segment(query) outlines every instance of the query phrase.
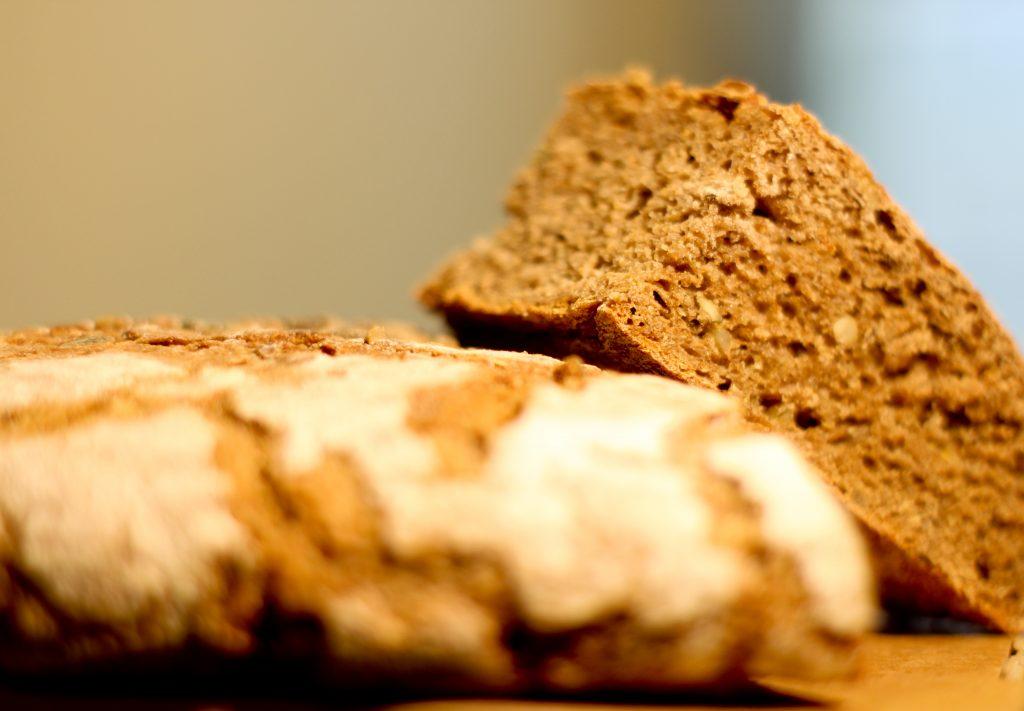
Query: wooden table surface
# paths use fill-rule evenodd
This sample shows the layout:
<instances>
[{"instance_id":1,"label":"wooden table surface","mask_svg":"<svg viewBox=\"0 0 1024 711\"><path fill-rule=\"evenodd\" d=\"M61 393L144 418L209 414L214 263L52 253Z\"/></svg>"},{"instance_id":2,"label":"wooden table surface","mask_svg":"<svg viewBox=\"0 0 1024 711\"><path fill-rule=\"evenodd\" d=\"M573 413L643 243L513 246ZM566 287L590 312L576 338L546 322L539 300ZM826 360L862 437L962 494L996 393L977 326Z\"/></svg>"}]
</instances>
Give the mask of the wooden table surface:
<instances>
[{"instance_id":1,"label":"wooden table surface","mask_svg":"<svg viewBox=\"0 0 1024 711\"><path fill-rule=\"evenodd\" d=\"M682 696L651 698L622 697L574 702L560 700L488 699L431 700L387 705L375 704L373 699L354 699L340 691L329 695L303 694L296 700L283 695L273 698L217 692L204 699L187 695L171 698L94 690L86 694L72 694L58 688L28 690L0 684L0 709L59 710L186 709L200 711L239 711L373 707L397 711L572 711L624 711L628 709L762 709L806 711L816 709L867 709L874 711L896 709L948 711L1024 711L1024 684L999 680L998 671L1009 649L1009 639L997 635L925 636L876 635L868 639L862 647L862 671L857 679L838 682L803 682L778 678L761 679L757 688L741 697L711 700Z\"/></svg>"}]
</instances>

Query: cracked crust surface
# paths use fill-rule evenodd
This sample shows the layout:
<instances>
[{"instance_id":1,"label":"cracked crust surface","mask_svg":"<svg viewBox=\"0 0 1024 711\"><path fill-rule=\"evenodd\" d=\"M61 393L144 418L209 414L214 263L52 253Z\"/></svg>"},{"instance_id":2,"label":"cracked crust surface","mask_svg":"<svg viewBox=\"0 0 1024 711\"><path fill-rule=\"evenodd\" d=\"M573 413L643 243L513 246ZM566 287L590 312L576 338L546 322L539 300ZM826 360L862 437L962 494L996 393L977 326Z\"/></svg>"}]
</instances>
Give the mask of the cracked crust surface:
<instances>
[{"instance_id":1,"label":"cracked crust surface","mask_svg":"<svg viewBox=\"0 0 1024 711\"><path fill-rule=\"evenodd\" d=\"M732 403L717 394L650 376L604 374L589 366L519 353L478 351L372 336L365 330L283 328L267 323L222 327L116 321L11 333L0 338L0 662L5 670L85 669L203 649L203 659L262 658L304 661L334 683L368 684L394 681L446 689L665 689L739 681L759 672L828 677L849 671L854 641L873 623L872 580L856 527L791 447L780 439L747 431Z\"/></svg>"},{"instance_id":2,"label":"cracked crust surface","mask_svg":"<svg viewBox=\"0 0 1024 711\"><path fill-rule=\"evenodd\" d=\"M969 282L933 248L854 154L800 107L775 105L748 86L731 80L709 89L685 88L675 81L656 86L643 72L578 87L530 165L519 175L507 198L508 222L499 232L452 259L422 291L423 302L444 313L463 343L563 355L570 352L618 370L653 372L728 392L757 427L791 435L870 533L887 601L897 611L958 614L1011 632L1024 626L1024 366L1015 345Z\"/></svg>"}]
</instances>

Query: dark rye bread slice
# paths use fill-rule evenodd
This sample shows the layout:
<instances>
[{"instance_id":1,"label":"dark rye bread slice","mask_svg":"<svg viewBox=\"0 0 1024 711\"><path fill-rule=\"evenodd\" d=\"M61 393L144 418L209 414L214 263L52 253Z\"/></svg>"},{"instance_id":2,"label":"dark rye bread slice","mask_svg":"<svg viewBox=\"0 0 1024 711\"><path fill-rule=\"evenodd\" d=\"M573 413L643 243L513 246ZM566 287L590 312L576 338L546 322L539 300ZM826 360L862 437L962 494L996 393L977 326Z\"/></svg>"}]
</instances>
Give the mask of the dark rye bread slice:
<instances>
[{"instance_id":1,"label":"dark rye bread slice","mask_svg":"<svg viewBox=\"0 0 1024 711\"><path fill-rule=\"evenodd\" d=\"M454 690L607 689L663 690L740 683L754 674L833 676L850 670L854 643L875 616L867 551L853 521L790 444L780 437L750 432L732 401L712 392L645 375L605 374L591 367L535 355L469 350L387 337L422 337L405 327L357 328L322 321L322 329L284 328L267 321L224 327L117 320L0 335L0 669L6 672L166 670L222 670L228 660L261 660L271 680L297 664L331 683Z\"/></svg>"},{"instance_id":2,"label":"dark rye bread slice","mask_svg":"<svg viewBox=\"0 0 1024 711\"><path fill-rule=\"evenodd\" d=\"M641 72L573 89L565 111L508 194L506 226L452 259L421 292L423 303L443 313L464 344L575 354L619 370L657 373L728 392L757 426L792 435L874 537L888 603L915 611L952 612L1010 631L1024 624L1024 367L1015 345L968 280L932 247L855 154L800 107L775 105L745 84L729 80L711 89L686 88L676 81L656 86Z\"/></svg>"}]
</instances>

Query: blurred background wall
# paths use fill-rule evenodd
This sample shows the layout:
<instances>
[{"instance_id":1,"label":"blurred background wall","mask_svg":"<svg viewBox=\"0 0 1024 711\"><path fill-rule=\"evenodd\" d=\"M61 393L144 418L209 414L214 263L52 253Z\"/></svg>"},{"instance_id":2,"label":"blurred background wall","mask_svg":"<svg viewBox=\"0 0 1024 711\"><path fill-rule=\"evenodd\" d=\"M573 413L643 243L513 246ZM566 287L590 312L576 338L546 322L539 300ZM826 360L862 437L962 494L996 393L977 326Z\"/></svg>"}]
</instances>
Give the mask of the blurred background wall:
<instances>
[{"instance_id":1,"label":"blurred background wall","mask_svg":"<svg viewBox=\"0 0 1024 711\"><path fill-rule=\"evenodd\" d=\"M0 329L108 314L178 313L215 319L260 314L425 318L410 297L411 286L448 252L499 223L503 189L558 109L565 84L636 62L696 84L731 75L752 80L777 100L802 102L856 148L937 243L972 275L1018 335L1024 334L1024 304L1017 274L1024 266L1024 213L1018 207L1023 181L1024 2L749 0L664 2L657 0L351 0L0 0Z\"/></svg>"}]
</instances>

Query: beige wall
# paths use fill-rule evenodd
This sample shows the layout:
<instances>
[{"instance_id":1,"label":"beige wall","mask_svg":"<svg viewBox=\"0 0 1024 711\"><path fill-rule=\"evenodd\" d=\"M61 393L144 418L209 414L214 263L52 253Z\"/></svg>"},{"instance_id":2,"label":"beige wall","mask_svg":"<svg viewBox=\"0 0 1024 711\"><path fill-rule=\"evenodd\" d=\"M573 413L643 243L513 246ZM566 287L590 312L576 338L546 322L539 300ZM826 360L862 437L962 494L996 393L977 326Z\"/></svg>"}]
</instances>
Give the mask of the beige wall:
<instances>
[{"instance_id":1,"label":"beige wall","mask_svg":"<svg viewBox=\"0 0 1024 711\"><path fill-rule=\"evenodd\" d=\"M410 297L411 286L447 252L498 222L504 187L558 107L560 90L567 82L591 73L617 70L631 60L701 80L715 78L714 54L738 49L710 45L703 5L667 2L545 1L343 2L291 1L3 0L0 4L0 328L63 321L110 313L179 313L212 319L257 314L303 315L330 312L349 316L423 318Z\"/></svg>"}]
</instances>

